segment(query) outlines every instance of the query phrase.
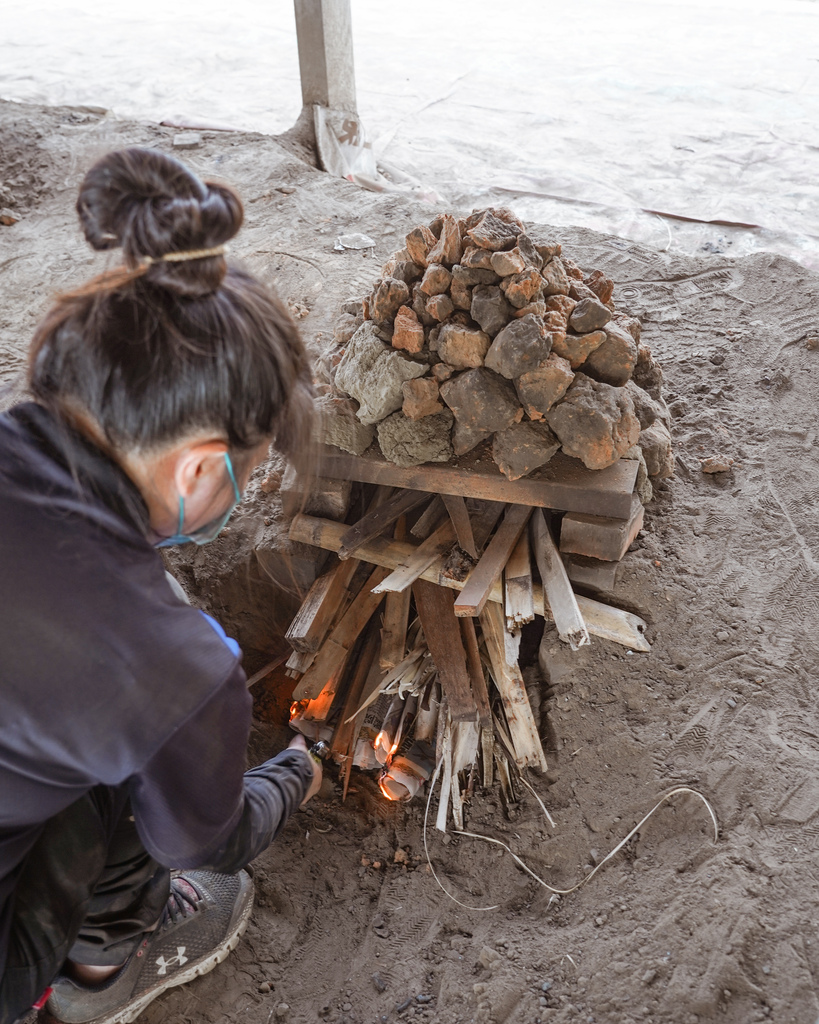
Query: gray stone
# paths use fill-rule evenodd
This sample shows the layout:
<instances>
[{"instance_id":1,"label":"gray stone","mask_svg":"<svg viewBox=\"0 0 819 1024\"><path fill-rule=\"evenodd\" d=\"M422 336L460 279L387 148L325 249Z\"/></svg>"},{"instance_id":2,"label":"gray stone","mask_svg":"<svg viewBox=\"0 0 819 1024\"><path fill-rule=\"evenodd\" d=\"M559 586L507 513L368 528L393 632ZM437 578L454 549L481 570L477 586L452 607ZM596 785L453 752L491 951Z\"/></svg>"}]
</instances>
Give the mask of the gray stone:
<instances>
[{"instance_id":1,"label":"gray stone","mask_svg":"<svg viewBox=\"0 0 819 1024\"><path fill-rule=\"evenodd\" d=\"M563 334L559 332L553 332L552 339L552 350L570 362L571 366L575 369L583 364L591 353L605 342L606 336L603 331L597 331L587 335Z\"/></svg>"},{"instance_id":2,"label":"gray stone","mask_svg":"<svg viewBox=\"0 0 819 1024\"><path fill-rule=\"evenodd\" d=\"M576 305L567 324L573 330L580 334L587 334L605 327L612 318L611 310L597 299L582 299Z\"/></svg>"},{"instance_id":3,"label":"gray stone","mask_svg":"<svg viewBox=\"0 0 819 1024\"><path fill-rule=\"evenodd\" d=\"M457 282L466 287L472 287L476 285L486 285L497 284L500 279L499 275L492 269L474 268L468 268L461 265L456 265L452 267L452 276L453 282Z\"/></svg>"},{"instance_id":4,"label":"gray stone","mask_svg":"<svg viewBox=\"0 0 819 1024\"><path fill-rule=\"evenodd\" d=\"M363 303L362 299L356 298L351 298L342 303L341 311L356 317L362 314L363 307Z\"/></svg>"},{"instance_id":5,"label":"gray stone","mask_svg":"<svg viewBox=\"0 0 819 1024\"><path fill-rule=\"evenodd\" d=\"M516 391L527 415L532 420L541 420L554 404L562 398L574 378L570 362L552 351L546 360L533 370L523 374L515 381Z\"/></svg>"},{"instance_id":6,"label":"gray stone","mask_svg":"<svg viewBox=\"0 0 819 1024\"><path fill-rule=\"evenodd\" d=\"M471 316L490 337L494 337L512 318L513 309L497 286L480 286L475 288L472 295Z\"/></svg>"},{"instance_id":7,"label":"gray stone","mask_svg":"<svg viewBox=\"0 0 819 1024\"><path fill-rule=\"evenodd\" d=\"M562 400L550 410L545 418L560 440L566 454L578 458L590 469L602 469L614 463L638 441L640 429L631 398L625 390L592 380L584 374L578 373Z\"/></svg>"},{"instance_id":8,"label":"gray stone","mask_svg":"<svg viewBox=\"0 0 819 1024\"><path fill-rule=\"evenodd\" d=\"M511 480L520 479L548 462L560 447L560 442L546 423L521 422L495 434L492 447L493 459L507 478Z\"/></svg>"},{"instance_id":9,"label":"gray stone","mask_svg":"<svg viewBox=\"0 0 819 1024\"><path fill-rule=\"evenodd\" d=\"M624 385L632 399L637 417L640 423L641 430L648 428L658 419L662 417L662 411L659 405L641 388L631 379Z\"/></svg>"},{"instance_id":10,"label":"gray stone","mask_svg":"<svg viewBox=\"0 0 819 1024\"><path fill-rule=\"evenodd\" d=\"M437 341L437 353L443 361L454 369L462 369L475 368L484 365L485 358L490 346L490 338L487 333L473 328L464 327L455 323L448 323L441 326Z\"/></svg>"},{"instance_id":11,"label":"gray stone","mask_svg":"<svg viewBox=\"0 0 819 1024\"><path fill-rule=\"evenodd\" d=\"M512 387L496 374L484 367L466 371L441 386L440 395L453 412L458 422L475 430L491 433L503 429L522 419L523 410Z\"/></svg>"},{"instance_id":12,"label":"gray stone","mask_svg":"<svg viewBox=\"0 0 819 1024\"><path fill-rule=\"evenodd\" d=\"M519 319L513 320L498 333L486 354L485 365L509 380L513 379L536 368L548 357L552 346L551 336L547 333L543 320L535 315L529 314Z\"/></svg>"},{"instance_id":13,"label":"gray stone","mask_svg":"<svg viewBox=\"0 0 819 1024\"><path fill-rule=\"evenodd\" d=\"M518 248L507 251L493 252L491 255L491 266L494 271L502 277L519 274L525 269L526 263Z\"/></svg>"},{"instance_id":14,"label":"gray stone","mask_svg":"<svg viewBox=\"0 0 819 1024\"><path fill-rule=\"evenodd\" d=\"M543 281L543 293L547 296L560 294L568 295L570 291L569 278L564 266L559 256L554 256L542 269L541 274Z\"/></svg>"},{"instance_id":15,"label":"gray stone","mask_svg":"<svg viewBox=\"0 0 819 1024\"><path fill-rule=\"evenodd\" d=\"M661 479L673 477L675 469L675 458L673 454L670 434L667 428L660 420L656 420L652 425L640 433L638 443L643 453L649 476Z\"/></svg>"},{"instance_id":16,"label":"gray stone","mask_svg":"<svg viewBox=\"0 0 819 1024\"><path fill-rule=\"evenodd\" d=\"M613 320L630 333L636 342L639 344L641 335L641 324L638 319L620 311L615 310L613 314Z\"/></svg>"},{"instance_id":17,"label":"gray stone","mask_svg":"<svg viewBox=\"0 0 819 1024\"><path fill-rule=\"evenodd\" d=\"M569 289L568 293L570 297L577 301L584 299L591 299L596 300L598 296L580 279L574 279L569 277Z\"/></svg>"},{"instance_id":18,"label":"gray stone","mask_svg":"<svg viewBox=\"0 0 819 1024\"><path fill-rule=\"evenodd\" d=\"M320 426L320 435L323 442L355 455L361 455L371 444L375 436L375 428L371 425L363 424L357 417L355 404L351 399L335 398L328 395L323 397L316 405Z\"/></svg>"},{"instance_id":19,"label":"gray stone","mask_svg":"<svg viewBox=\"0 0 819 1024\"><path fill-rule=\"evenodd\" d=\"M385 419L377 427L378 441L385 458L402 467L409 467L431 462L445 462L452 458L453 452L450 436L453 423L452 413L447 409L436 415L428 416L416 421L408 418L401 412L396 412Z\"/></svg>"},{"instance_id":20,"label":"gray stone","mask_svg":"<svg viewBox=\"0 0 819 1024\"><path fill-rule=\"evenodd\" d=\"M517 230L506 221L499 218L490 210L486 210L481 215L478 221L467 231L467 235L478 247L493 251L497 251L510 248L515 244L519 229Z\"/></svg>"},{"instance_id":21,"label":"gray stone","mask_svg":"<svg viewBox=\"0 0 819 1024\"><path fill-rule=\"evenodd\" d=\"M487 438L491 436L491 431L480 430L461 423L456 420L452 432L452 442L455 455L458 456L465 454L473 449L480 443Z\"/></svg>"},{"instance_id":22,"label":"gray stone","mask_svg":"<svg viewBox=\"0 0 819 1024\"><path fill-rule=\"evenodd\" d=\"M655 401L660 402L662 398L663 373L660 367L654 360L650 348L645 345L639 345L637 359L632 376L635 383L646 391Z\"/></svg>"},{"instance_id":23,"label":"gray stone","mask_svg":"<svg viewBox=\"0 0 819 1024\"><path fill-rule=\"evenodd\" d=\"M477 269L492 270L492 252L481 248L474 247L465 250L461 263L462 268L467 269Z\"/></svg>"},{"instance_id":24,"label":"gray stone","mask_svg":"<svg viewBox=\"0 0 819 1024\"><path fill-rule=\"evenodd\" d=\"M370 299L370 318L378 324L386 324L392 320L400 307L408 302L410 295L409 286L404 282L388 276L378 283Z\"/></svg>"},{"instance_id":25,"label":"gray stone","mask_svg":"<svg viewBox=\"0 0 819 1024\"><path fill-rule=\"evenodd\" d=\"M518 235L517 248L523 258L526 267L531 267L537 270L541 270L544 264L544 260L530 237L526 234Z\"/></svg>"},{"instance_id":26,"label":"gray stone","mask_svg":"<svg viewBox=\"0 0 819 1024\"><path fill-rule=\"evenodd\" d=\"M423 268L411 261L407 260L401 260L396 262L391 275L394 279L405 282L409 287L422 276L423 272Z\"/></svg>"},{"instance_id":27,"label":"gray stone","mask_svg":"<svg viewBox=\"0 0 819 1024\"><path fill-rule=\"evenodd\" d=\"M376 423L401 407L403 402L403 381L424 376L427 369L426 365L408 360L393 349L388 347L379 339L375 325L371 322L365 322L358 330L349 343L336 371L335 382L337 388L359 401L358 419L365 424Z\"/></svg>"},{"instance_id":28,"label":"gray stone","mask_svg":"<svg viewBox=\"0 0 819 1024\"><path fill-rule=\"evenodd\" d=\"M544 266L553 258L561 255L562 248L561 243L554 238L542 232L536 231L528 233L535 248L544 261Z\"/></svg>"},{"instance_id":29,"label":"gray stone","mask_svg":"<svg viewBox=\"0 0 819 1024\"><path fill-rule=\"evenodd\" d=\"M630 334L617 324L612 322L605 325L603 329L606 336L605 341L586 358L583 371L598 380L614 386L622 387L631 377L636 365L638 353L637 345Z\"/></svg>"},{"instance_id":30,"label":"gray stone","mask_svg":"<svg viewBox=\"0 0 819 1024\"><path fill-rule=\"evenodd\" d=\"M644 455L642 450L637 443L622 456L623 459L637 461L639 464L638 473L635 485L635 490L642 504L647 505L654 497L653 487L650 480Z\"/></svg>"}]
</instances>

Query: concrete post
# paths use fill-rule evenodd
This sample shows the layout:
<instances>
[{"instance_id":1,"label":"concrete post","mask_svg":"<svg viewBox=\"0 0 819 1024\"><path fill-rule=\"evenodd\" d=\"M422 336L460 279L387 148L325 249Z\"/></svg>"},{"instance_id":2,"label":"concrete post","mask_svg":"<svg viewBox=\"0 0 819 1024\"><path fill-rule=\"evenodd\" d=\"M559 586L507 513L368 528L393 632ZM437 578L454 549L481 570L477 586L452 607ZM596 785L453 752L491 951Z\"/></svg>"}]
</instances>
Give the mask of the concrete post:
<instances>
[{"instance_id":1,"label":"concrete post","mask_svg":"<svg viewBox=\"0 0 819 1024\"><path fill-rule=\"evenodd\" d=\"M294 0L303 103L306 107L316 104L335 110L351 113L357 113L353 52L350 0Z\"/></svg>"}]
</instances>

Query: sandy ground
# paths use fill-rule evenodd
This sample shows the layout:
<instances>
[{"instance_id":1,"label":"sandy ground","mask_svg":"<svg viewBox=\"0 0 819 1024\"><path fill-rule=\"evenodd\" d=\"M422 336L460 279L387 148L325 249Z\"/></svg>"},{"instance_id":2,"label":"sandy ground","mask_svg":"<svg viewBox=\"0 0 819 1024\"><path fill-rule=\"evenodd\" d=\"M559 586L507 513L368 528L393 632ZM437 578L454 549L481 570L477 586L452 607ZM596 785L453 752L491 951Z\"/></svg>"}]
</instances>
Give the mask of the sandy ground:
<instances>
[{"instance_id":1,"label":"sandy ground","mask_svg":"<svg viewBox=\"0 0 819 1024\"><path fill-rule=\"evenodd\" d=\"M204 979L170 993L142 1016L146 1024L394 1021L639 1024L693 1024L697 1022L813 1024L819 1016L819 781L819 731L813 690L819 662L819 491L818 276L782 256L762 253L740 258L671 255L586 229L558 229L566 251L586 269L601 268L615 280L617 305L637 315L664 370L679 460L677 477L661 486L647 513L647 527L622 565L612 601L646 618L652 653L637 656L600 640L573 656L547 631L543 646L547 679L527 668L551 768L532 781L557 821L553 830L529 797L513 822L504 818L495 792L478 796L468 815L472 830L503 839L553 886L568 887L620 840L663 793L679 783L696 787L713 802L721 827L715 844L703 806L688 796L663 809L585 889L556 901L497 848L474 840L429 837L434 867L462 904L500 909L469 911L440 892L423 861L423 805L390 807L361 776L345 807L330 780L308 811L295 816L256 867L258 902L246 940L226 964ZM429 214L400 197L369 194L319 173L260 135L211 135L186 157L198 171L231 180L246 198L248 221L233 251L305 312L303 330L318 358L325 351L340 301L361 294L408 229ZM79 176L97 154L113 146L137 144L168 148L174 131L69 111L0 104L0 177L13 189L23 219L0 232L0 377L9 383L20 369L31 330L55 290L77 283L105 263L84 249L72 209ZM190 557L183 550L176 564L185 585L243 641L251 670L277 649L277 631L294 605L275 583L280 514L276 497L261 494L256 481L226 536ZM263 758L285 738L276 718L288 696L274 681L259 692L251 757ZM337 233L365 225L378 242L375 258L331 250ZM735 459L731 474L703 475L698 459L718 453ZM394 863L398 848L408 853L408 864Z\"/></svg>"}]
</instances>

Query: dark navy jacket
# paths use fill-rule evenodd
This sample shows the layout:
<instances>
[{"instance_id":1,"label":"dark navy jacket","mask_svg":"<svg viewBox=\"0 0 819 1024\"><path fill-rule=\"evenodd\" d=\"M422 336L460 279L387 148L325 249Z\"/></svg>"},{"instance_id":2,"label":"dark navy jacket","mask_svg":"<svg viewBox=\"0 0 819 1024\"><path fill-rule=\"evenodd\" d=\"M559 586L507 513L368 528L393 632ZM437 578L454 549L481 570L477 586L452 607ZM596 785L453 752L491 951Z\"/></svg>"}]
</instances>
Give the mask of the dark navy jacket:
<instances>
[{"instance_id":1,"label":"dark navy jacket","mask_svg":"<svg viewBox=\"0 0 819 1024\"><path fill-rule=\"evenodd\" d=\"M310 759L304 752L289 750L245 774L244 769L252 706L239 660L201 614L172 593L160 558L146 538L147 511L135 486L111 460L34 403L25 403L0 416L0 976L4 966L15 879L44 822L97 785L128 786L138 832L149 854L168 867L208 866L234 872L263 851L304 797L313 774Z\"/></svg>"}]
</instances>

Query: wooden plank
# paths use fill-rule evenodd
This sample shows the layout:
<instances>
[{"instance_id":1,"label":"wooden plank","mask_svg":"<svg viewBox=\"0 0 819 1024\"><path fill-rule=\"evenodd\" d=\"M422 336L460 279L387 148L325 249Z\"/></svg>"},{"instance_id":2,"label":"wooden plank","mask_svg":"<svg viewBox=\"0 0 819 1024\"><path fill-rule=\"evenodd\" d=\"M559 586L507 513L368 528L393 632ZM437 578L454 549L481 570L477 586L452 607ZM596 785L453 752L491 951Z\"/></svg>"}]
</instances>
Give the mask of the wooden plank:
<instances>
[{"instance_id":1,"label":"wooden plank","mask_svg":"<svg viewBox=\"0 0 819 1024\"><path fill-rule=\"evenodd\" d=\"M570 644L572 650L578 650L581 646L589 644L589 634L563 563L545 520L542 510L538 509L534 513L531 524L532 544L543 586L560 639Z\"/></svg>"},{"instance_id":2,"label":"wooden plank","mask_svg":"<svg viewBox=\"0 0 819 1024\"><path fill-rule=\"evenodd\" d=\"M528 532L524 529L504 569L504 594L507 629L511 631L519 630L522 625L532 621L535 617L530 545Z\"/></svg>"},{"instance_id":3,"label":"wooden plank","mask_svg":"<svg viewBox=\"0 0 819 1024\"><path fill-rule=\"evenodd\" d=\"M383 503L368 511L366 515L345 532L338 555L341 560L349 558L359 546L372 538L383 534L385 530L403 515L419 505L430 500L427 492L401 490Z\"/></svg>"},{"instance_id":4,"label":"wooden plank","mask_svg":"<svg viewBox=\"0 0 819 1024\"><path fill-rule=\"evenodd\" d=\"M451 522L447 520L416 548L412 549L412 554L378 585L376 593L391 591L399 592L407 588L441 555L450 548L455 541L455 532Z\"/></svg>"},{"instance_id":5,"label":"wooden plank","mask_svg":"<svg viewBox=\"0 0 819 1024\"><path fill-rule=\"evenodd\" d=\"M643 634L648 625L640 617L577 594L577 600L588 630L593 635L615 642L635 651L648 653L651 649ZM317 546L332 551L336 551L345 526L330 520L301 515L294 518L289 535L292 540ZM392 569L408 560L417 548L408 543L377 537L358 551L361 560ZM453 590L461 590L465 582L443 575L444 559L439 557L418 577ZM542 585L536 583L534 590L535 614L551 620L551 612L547 601L544 605ZM503 594L500 579L490 589L489 601L503 604Z\"/></svg>"},{"instance_id":6,"label":"wooden plank","mask_svg":"<svg viewBox=\"0 0 819 1024\"><path fill-rule=\"evenodd\" d=\"M492 717L488 694L488 690L481 660L474 619L470 617L461 617L459 621L466 654L466 658L472 691L477 707L479 720L484 730L492 731Z\"/></svg>"},{"instance_id":7,"label":"wooden plank","mask_svg":"<svg viewBox=\"0 0 819 1024\"><path fill-rule=\"evenodd\" d=\"M476 504L480 506L479 510L470 515L474 537L477 549L482 551L506 508L506 504L502 502L490 501L480 501L473 498L471 504Z\"/></svg>"},{"instance_id":8,"label":"wooden plank","mask_svg":"<svg viewBox=\"0 0 819 1024\"><path fill-rule=\"evenodd\" d=\"M472 691L460 629L454 610L454 595L448 590L423 580L416 580L413 586L414 597L425 639L438 673L443 693L446 697L452 719L456 721L477 720L476 701Z\"/></svg>"},{"instance_id":9,"label":"wooden plank","mask_svg":"<svg viewBox=\"0 0 819 1024\"><path fill-rule=\"evenodd\" d=\"M337 686L352 646L383 599L382 594L375 592L374 587L386 576L386 570L379 567L372 574L333 630L316 656L311 666L294 689L293 699L315 698L330 681Z\"/></svg>"},{"instance_id":10,"label":"wooden plank","mask_svg":"<svg viewBox=\"0 0 819 1024\"><path fill-rule=\"evenodd\" d=\"M644 519L644 508L638 496L634 494L632 498L632 512L628 520L572 513L565 516L561 525L560 542L560 552L573 553L606 561L616 562L622 558L642 528Z\"/></svg>"},{"instance_id":11,"label":"wooden plank","mask_svg":"<svg viewBox=\"0 0 819 1024\"><path fill-rule=\"evenodd\" d=\"M473 558L478 559L478 553L465 501L462 496L443 494L441 498L452 521L460 547Z\"/></svg>"},{"instance_id":12,"label":"wooden plank","mask_svg":"<svg viewBox=\"0 0 819 1024\"><path fill-rule=\"evenodd\" d=\"M406 656L406 639L411 599L411 589L407 587L404 591L387 593L380 639L379 666L385 671L395 668ZM406 536L406 525L404 517L400 517L393 535L398 540L404 540Z\"/></svg>"},{"instance_id":13,"label":"wooden plank","mask_svg":"<svg viewBox=\"0 0 819 1024\"><path fill-rule=\"evenodd\" d=\"M633 460L622 459L603 470L589 470L579 461L559 452L543 467L516 481L508 481L493 462L484 443L460 458L445 464L429 464L407 468L399 467L377 454L353 456L327 446L320 447L321 474L325 476L377 483L440 494L456 494L512 503L627 519L631 510L631 496L635 487L638 464Z\"/></svg>"},{"instance_id":14,"label":"wooden plank","mask_svg":"<svg viewBox=\"0 0 819 1024\"><path fill-rule=\"evenodd\" d=\"M331 741L331 749L345 758L351 759L353 754L352 745L358 730L356 720L348 721L360 705L365 684L374 661L377 647L376 640L376 628L372 622L365 633L359 649L359 656L344 698L340 716Z\"/></svg>"},{"instance_id":15,"label":"wooden plank","mask_svg":"<svg viewBox=\"0 0 819 1024\"><path fill-rule=\"evenodd\" d=\"M319 648L350 597L349 587L356 570L361 563L357 560L352 560L343 565L337 565L314 582L296 616L285 634L286 638L296 652L316 652Z\"/></svg>"},{"instance_id":16,"label":"wooden plank","mask_svg":"<svg viewBox=\"0 0 819 1024\"><path fill-rule=\"evenodd\" d=\"M493 584L498 581L509 557L532 512L530 506L510 505L506 511L504 519L475 567L466 580L460 596L455 605L455 614L459 616L474 616L479 615L487 600Z\"/></svg>"},{"instance_id":17,"label":"wooden plank","mask_svg":"<svg viewBox=\"0 0 819 1024\"><path fill-rule=\"evenodd\" d=\"M420 516L410 530L411 534L421 540L426 540L434 530L441 522L446 514L446 511L440 496L436 496Z\"/></svg>"}]
</instances>

